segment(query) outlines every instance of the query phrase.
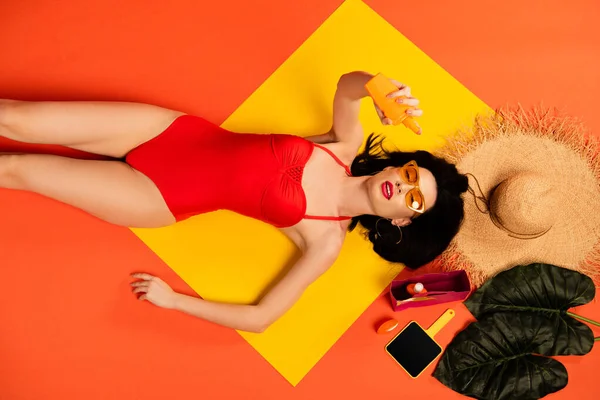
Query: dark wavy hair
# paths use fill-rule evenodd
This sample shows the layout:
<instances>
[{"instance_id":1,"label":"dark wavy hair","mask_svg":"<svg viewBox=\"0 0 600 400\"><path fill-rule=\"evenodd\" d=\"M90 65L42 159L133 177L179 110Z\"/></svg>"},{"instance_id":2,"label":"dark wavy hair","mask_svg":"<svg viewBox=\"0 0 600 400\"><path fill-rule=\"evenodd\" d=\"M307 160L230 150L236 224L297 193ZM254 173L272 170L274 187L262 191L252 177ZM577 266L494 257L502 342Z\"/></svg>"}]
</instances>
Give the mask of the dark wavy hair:
<instances>
[{"instance_id":1,"label":"dark wavy hair","mask_svg":"<svg viewBox=\"0 0 600 400\"><path fill-rule=\"evenodd\" d=\"M456 166L426 151L405 152L397 151L389 151L385 149L379 136L372 134L368 138L364 149L354 160L351 167L352 176L363 176L376 174L389 166L399 167L412 160L416 161L419 166L428 170L434 175L437 185L437 197L435 205L416 218L407 226L402 228L402 241L397 244L401 232L388 220L372 215L361 215L353 218L348 231L354 230L359 223L364 230L365 235L373 244L374 251L385 260L402 263L410 269L416 269L432 261L446 249L458 231L464 217L462 193L468 190L468 178L457 171Z\"/></svg>"}]
</instances>

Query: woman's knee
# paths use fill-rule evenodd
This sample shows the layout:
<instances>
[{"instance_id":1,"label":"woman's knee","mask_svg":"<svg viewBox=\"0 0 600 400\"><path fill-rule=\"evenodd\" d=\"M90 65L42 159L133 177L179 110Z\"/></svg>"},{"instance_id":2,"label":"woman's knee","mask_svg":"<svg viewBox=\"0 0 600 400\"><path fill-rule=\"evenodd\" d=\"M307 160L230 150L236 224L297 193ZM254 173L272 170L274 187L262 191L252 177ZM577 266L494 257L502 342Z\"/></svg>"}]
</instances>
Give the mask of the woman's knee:
<instances>
[{"instance_id":1,"label":"woman's knee","mask_svg":"<svg viewBox=\"0 0 600 400\"><path fill-rule=\"evenodd\" d=\"M16 179L16 165L15 165L18 161L18 155L0 155L0 187L7 188L12 188Z\"/></svg>"},{"instance_id":2,"label":"woman's knee","mask_svg":"<svg viewBox=\"0 0 600 400\"><path fill-rule=\"evenodd\" d=\"M11 189L19 189L26 190L27 182L27 169L28 171L27 160L33 155L15 154L6 154L4 155L0 155L0 187Z\"/></svg>"},{"instance_id":3,"label":"woman's knee","mask_svg":"<svg viewBox=\"0 0 600 400\"><path fill-rule=\"evenodd\" d=\"M12 130L18 122L22 113L21 110L21 105L26 102L14 100L0 99L0 129Z\"/></svg>"}]
</instances>

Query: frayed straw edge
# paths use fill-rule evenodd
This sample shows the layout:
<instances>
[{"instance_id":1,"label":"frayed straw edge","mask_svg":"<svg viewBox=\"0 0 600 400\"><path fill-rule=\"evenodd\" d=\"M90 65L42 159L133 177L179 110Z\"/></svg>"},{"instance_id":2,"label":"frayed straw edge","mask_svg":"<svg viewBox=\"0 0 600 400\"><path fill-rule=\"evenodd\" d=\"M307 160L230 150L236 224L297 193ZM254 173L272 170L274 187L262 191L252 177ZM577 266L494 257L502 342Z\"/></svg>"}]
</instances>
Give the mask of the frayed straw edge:
<instances>
[{"instance_id":1,"label":"frayed straw edge","mask_svg":"<svg viewBox=\"0 0 600 400\"><path fill-rule=\"evenodd\" d=\"M466 272L473 288L478 288L486 281L502 271L501 269L493 274L485 273L483 270L475 268L471 261L461 252L457 248L456 244L452 243L444 253L439 258L441 271L448 272L463 270ZM564 267L581 273L591 278L597 288L600 288L600 272L598 268L600 264L600 243L595 246L586 259L579 264L576 268L568 267ZM517 263L511 267L517 266Z\"/></svg>"},{"instance_id":2,"label":"frayed straw edge","mask_svg":"<svg viewBox=\"0 0 600 400\"><path fill-rule=\"evenodd\" d=\"M598 139L588 133L580 121L572 117L560 116L557 110L544 109L539 107L534 108L530 111L527 111L518 105L515 109L503 108L487 115L481 114L476 116L474 125L462 127L455 135L448 137L444 146L435 153L453 163L458 163L465 155L476 149L483 143L497 138L508 137L520 134L541 138L548 138L571 149L588 162L590 168L596 177L600 178L600 157L598 153L600 146Z\"/></svg>"},{"instance_id":3,"label":"frayed straw edge","mask_svg":"<svg viewBox=\"0 0 600 400\"><path fill-rule=\"evenodd\" d=\"M600 143L597 138L589 134L581 122L577 118L560 115L557 109L546 109L542 107L535 107L528 112L520 105L514 108L501 108L487 115L480 114L476 118L473 126L465 126L447 139L445 145L435 154L457 165L468 153L478 148L483 143L494 139L508 137L520 134L549 139L570 149L581 156L585 160L600 186ZM452 242L448 248L440 257L442 269L446 271L465 270L474 287L478 287L492 276L480 270L475 268L471 261L458 250L456 243ZM596 287L600 287L600 242L595 245L586 258L577 267L573 269L588 276L593 280Z\"/></svg>"}]
</instances>

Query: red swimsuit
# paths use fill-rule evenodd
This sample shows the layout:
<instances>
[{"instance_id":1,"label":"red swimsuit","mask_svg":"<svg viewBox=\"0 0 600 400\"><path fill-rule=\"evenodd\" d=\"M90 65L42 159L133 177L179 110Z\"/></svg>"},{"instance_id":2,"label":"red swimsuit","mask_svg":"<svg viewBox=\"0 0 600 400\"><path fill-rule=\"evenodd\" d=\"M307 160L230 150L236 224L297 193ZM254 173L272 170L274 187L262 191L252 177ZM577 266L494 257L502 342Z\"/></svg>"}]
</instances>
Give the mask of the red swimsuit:
<instances>
[{"instance_id":1,"label":"red swimsuit","mask_svg":"<svg viewBox=\"0 0 600 400\"><path fill-rule=\"evenodd\" d=\"M238 134L223 129L199 117L185 115L178 118L160 135L132 150L126 157L125 161L134 168L147 176L156 184L169 208L178 221L203 213L225 209L266 222L277 227L290 227L304 219L344 220L351 217L306 216L306 198L301 184L304 168L316 146L327 152L350 174L350 170L330 150L297 136L273 134Z\"/></svg>"}]
</instances>

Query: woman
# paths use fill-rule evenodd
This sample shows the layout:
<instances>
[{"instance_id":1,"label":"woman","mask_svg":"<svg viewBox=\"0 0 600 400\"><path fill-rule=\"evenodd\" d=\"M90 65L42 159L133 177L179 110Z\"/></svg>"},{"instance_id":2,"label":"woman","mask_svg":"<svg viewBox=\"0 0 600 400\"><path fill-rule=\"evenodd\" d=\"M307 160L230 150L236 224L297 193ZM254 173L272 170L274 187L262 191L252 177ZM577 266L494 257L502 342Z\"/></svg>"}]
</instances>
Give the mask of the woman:
<instances>
[{"instance_id":1,"label":"woman","mask_svg":"<svg viewBox=\"0 0 600 400\"><path fill-rule=\"evenodd\" d=\"M145 273L134 273L133 293L158 306L181 311L238 330L262 332L296 302L306 288L331 266L339 254L346 232L361 224L378 254L389 261L403 262L412 269L429 262L445 249L457 231L463 217L461 193L467 190L467 178L458 173L455 167L423 151L413 153L385 152L373 136L369 137L365 150L356 156L364 138L359 118L360 101L367 93L364 86L373 75L355 71L340 78L334 100L333 127L329 133L304 139L297 136L241 134L226 131L200 118L146 104L98 102L28 102L0 100L0 135L17 141L42 144L56 144L116 158L110 161L80 160L50 155L0 155L0 187L35 192L79 208L110 223L131 227L163 227L197 214L222 209L228 209L275 225L296 244L302 255L287 275L256 305L222 304L176 293L162 280ZM416 117L421 116L417 100L411 97L410 88L394 82L400 90L390 95L412 108L407 112ZM377 108L383 124L390 123Z\"/></svg>"}]
</instances>

